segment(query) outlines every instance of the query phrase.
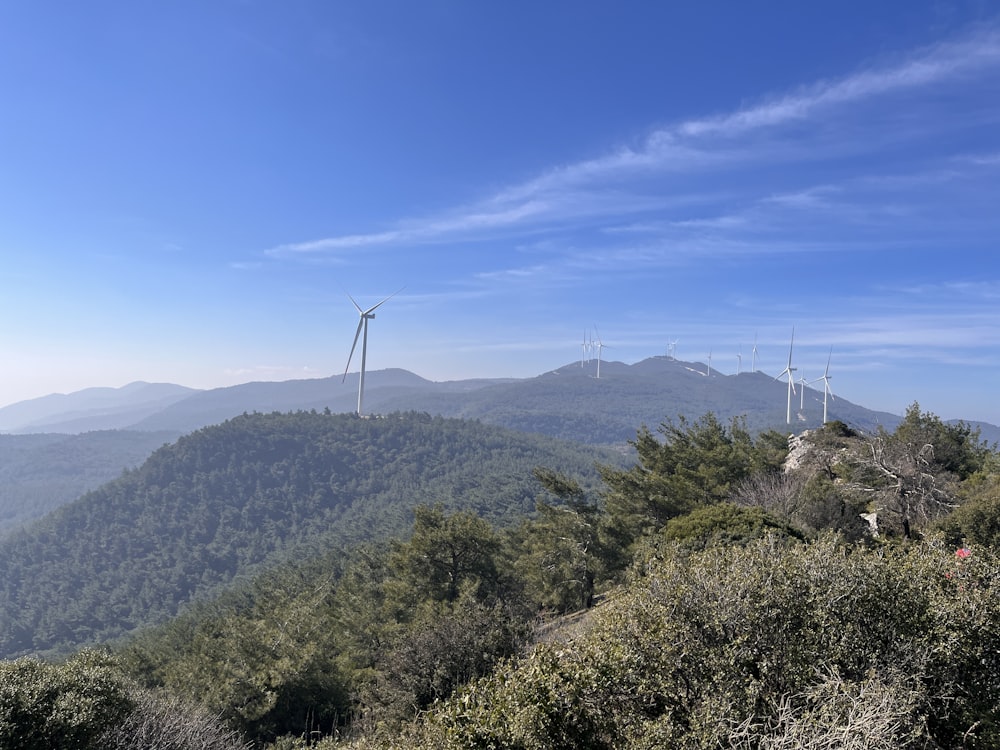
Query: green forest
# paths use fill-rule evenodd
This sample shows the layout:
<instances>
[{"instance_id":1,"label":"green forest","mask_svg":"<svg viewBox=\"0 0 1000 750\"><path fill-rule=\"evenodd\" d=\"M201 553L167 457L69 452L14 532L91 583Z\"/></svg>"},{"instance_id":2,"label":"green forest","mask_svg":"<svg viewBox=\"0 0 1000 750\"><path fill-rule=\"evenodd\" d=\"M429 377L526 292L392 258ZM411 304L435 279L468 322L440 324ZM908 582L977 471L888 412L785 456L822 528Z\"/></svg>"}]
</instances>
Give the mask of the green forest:
<instances>
[{"instance_id":1,"label":"green forest","mask_svg":"<svg viewBox=\"0 0 1000 750\"><path fill-rule=\"evenodd\" d=\"M320 551L405 533L412 521L412 508L421 502L468 510L497 525L531 512L538 489L530 471L539 462L564 467L599 482L594 461L611 455L597 450L463 421L410 413L374 420L312 412L249 414L190 434L158 450L142 465L0 541L0 656L45 652L64 652L87 643L107 642L137 628L172 617L185 603L217 591L253 571Z\"/></svg>"},{"instance_id":2,"label":"green forest","mask_svg":"<svg viewBox=\"0 0 1000 750\"><path fill-rule=\"evenodd\" d=\"M78 498L83 493L116 478L125 466L134 467L140 464L157 448L178 438L180 433L103 430L80 435L51 434L13 435L0 434L0 536Z\"/></svg>"},{"instance_id":3,"label":"green forest","mask_svg":"<svg viewBox=\"0 0 1000 750\"><path fill-rule=\"evenodd\" d=\"M7 540L2 547L5 662L0 662L0 747L35 748L519 748L996 748L1000 742L1000 457L968 424L946 424L913 404L896 430L861 434L836 421L798 436L751 431L738 419L724 423L711 414L638 430L626 460L460 421L407 413L371 420L328 414L249 415L200 431L158 451L141 467Z\"/></svg>"}]
</instances>

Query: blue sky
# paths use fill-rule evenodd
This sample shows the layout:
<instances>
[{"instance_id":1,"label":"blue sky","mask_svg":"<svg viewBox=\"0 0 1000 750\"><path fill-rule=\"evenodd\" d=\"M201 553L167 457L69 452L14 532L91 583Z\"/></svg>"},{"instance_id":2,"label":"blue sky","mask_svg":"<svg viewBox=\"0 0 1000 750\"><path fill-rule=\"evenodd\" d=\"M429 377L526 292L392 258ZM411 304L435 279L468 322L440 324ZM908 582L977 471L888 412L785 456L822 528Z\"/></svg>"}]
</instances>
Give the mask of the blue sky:
<instances>
[{"instance_id":1,"label":"blue sky","mask_svg":"<svg viewBox=\"0 0 1000 750\"><path fill-rule=\"evenodd\" d=\"M535 375L579 359L584 332L598 330L608 358L629 362L664 353L675 339L677 357L735 373L739 351L746 369L756 336L761 370L776 374L783 368L793 325L799 373L819 378L831 349L833 393L872 408L901 412L913 401L943 417L1000 421L1000 14L987 2L653 3L177 0L170 2L0 2L0 405L50 393L148 380L204 387L342 374L358 319L347 292L365 307L406 286L371 322L368 368L403 367L431 379Z\"/></svg>"}]
</instances>

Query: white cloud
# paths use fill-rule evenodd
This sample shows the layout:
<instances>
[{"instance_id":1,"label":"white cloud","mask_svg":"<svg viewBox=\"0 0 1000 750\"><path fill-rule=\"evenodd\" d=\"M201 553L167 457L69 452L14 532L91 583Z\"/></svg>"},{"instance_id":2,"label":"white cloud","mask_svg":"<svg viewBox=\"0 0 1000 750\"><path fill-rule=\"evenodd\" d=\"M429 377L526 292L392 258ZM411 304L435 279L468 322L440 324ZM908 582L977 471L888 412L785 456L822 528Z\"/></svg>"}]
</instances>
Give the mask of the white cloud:
<instances>
[{"instance_id":1,"label":"white cloud","mask_svg":"<svg viewBox=\"0 0 1000 750\"><path fill-rule=\"evenodd\" d=\"M690 200L693 191L682 178L662 185L663 178L697 175L751 164L766 165L775 159L817 159L841 149L859 152L878 147L866 126L854 126L824 131L832 117L851 113L854 105L943 84L1000 64L1000 31L987 27L962 38L922 49L893 64L884 64L838 79L823 81L727 114L691 119L654 130L637 145L620 147L605 155L549 169L534 179L503 189L486 199L442 215L401 222L395 228L369 233L349 234L273 247L266 254L281 257L337 252L345 249L478 240L505 234L553 230L585 220L592 224L602 218L635 216L657 212ZM771 196L771 202L814 208L823 208L829 185ZM740 221L738 214L727 211L717 218L679 217L670 226L734 228ZM783 139L782 125L812 122L825 140L823 150L801 132ZM996 154L986 154L977 163L991 163ZM762 143L760 134L774 135L773 143ZM645 183L654 178L661 183L654 186Z\"/></svg>"}]
</instances>

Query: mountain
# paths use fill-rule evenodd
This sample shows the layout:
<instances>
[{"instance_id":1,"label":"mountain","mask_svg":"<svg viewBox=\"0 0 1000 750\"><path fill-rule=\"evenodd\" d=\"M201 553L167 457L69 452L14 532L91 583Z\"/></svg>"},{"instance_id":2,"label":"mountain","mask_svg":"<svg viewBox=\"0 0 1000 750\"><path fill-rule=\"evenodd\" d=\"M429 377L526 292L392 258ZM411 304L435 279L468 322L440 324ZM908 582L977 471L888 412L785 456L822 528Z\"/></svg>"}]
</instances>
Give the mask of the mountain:
<instances>
[{"instance_id":1,"label":"mountain","mask_svg":"<svg viewBox=\"0 0 1000 750\"><path fill-rule=\"evenodd\" d=\"M155 451L142 466L0 540L0 657L31 651L65 649L87 642L110 640L143 625L165 620L190 600L207 594L260 566L327 548L400 534L411 525L411 508L422 503L467 510L499 524L531 512L541 489L531 472L539 464L597 485L596 461L615 462L615 456L595 449L472 422L411 413L376 419L310 412L244 415L193 433Z\"/></svg>"},{"instance_id":2,"label":"mountain","mask_svg":"<svg viewBox=\"0 0 1000 750\"><path fill-rule=\"evenodd\" d=\"M165 408L196 393L195 389L164 383L134 382L120 388L91 388L69 394L54 394L13 404L0 409L0 432L35 433L49 432L62 433L79 433L99 430L124 429Z\"/></svg>"},{"instance_id":3,"label":"mountain","mask_svg":"<svg viewBox=\"0 0 1000 750\"><path fill-rule=\"evenodd\" d=\"M707 376L707 365L660 356L634 363L602 362L600 379L596 378L596 363L576 362L532 378L432 382L400 368L366 373L365 405L368 412L419 411L442 416L478 420L484 423L600 446L624 447L643 423L651 428L680 416L695 419L710 411L725 421L741 415L753 431L771 428L794 431L818 427L823 415L822 392L809 388L793 398L794 424L786 425L787 386L762 372ZM53 396L0 408L0 423L21 431L49 429L75 433L98 424L115 424L138 433L152 431L173 437L244 414L311 410L350 413L356 409L358 373L343 377L253 383L202 391L161 384L135 383L120 389L90 389L66 396ZM121 454L108 436L79 434L79 448L92 439L110 453L96 461L113 472L103 474L57 462L47 474L48 453L28 457L53 439L26 435L2 436L11 450L38 470L24 481L6 482L0 492L0 531L37 516L116 475L124 466L134 466L165 439L123 438ZM828 403L828 417L868 432L882 426L892 431L901 419L898 415L870 410L839 397ZM1000 442L1000 427L972 421L989 444ZM9 479L20 471L0 450L0 479ZM24 446L15 450L11 444L23 438Z\"/></svg>"},{"instance_id":4,"label":"mountain","mask_svg":"<svg viewBox=\"0 0 1000 750\"><path fill-rule=\"evenodd\" d=\"M733 417L744 417L753 432L770 428L798 430L820 426L822 419L822 393L807 388L803 409L795 396L792 428L785 425L787 386L760 372L736 375L707 374L705 365L656 356L630 365L618 362L602 362L600 379L594 377L594 370L573 363L531 379L490 386L465 395L461 402L414 393L415 408L453 416L479 419L488 423L601 445L620 445L635 437L636 429L643 424L652 427L681 416L693 420L711 411L726 422ZM898 416L869 410L839 398L829 409L829 417L868 431L880 423L890 428L900 421ZM401 408L398 400L387 400L383 408Z\"/></svg>"},{"instance_id":5,"label":"mountain","mask_svg":"<svg viewBox=\"0 0 1000 750\"><path fill-rule=\"evenodd\" d=\"M77 435L57 434L0 435L0 535L74 500L83 494L119 476L124 470L138 466L157 448L180 437L177 433L110 430Z\"/></svg>"},{"instance_id":6,"label":"mountain","mask_svg":"<svg viewBox=\"0 0 1000 750\"><path fill-rule=\"evenodd\" d=\"M599 445L620 445L632 438L640 424L655 425L682 415L694 420L710 410L723 419L744 415L751 429L785 428L787 385L759 372L736 375L706 374L707 366L666 357L653 357L630 365L619 362L602 362L600 379L595 377L595 362L581 368L579 361L532 378L521 379L432 382L405 370L393 369L366 373L365 407L369 413L416 410L446 416L478 419L487 423ZM144 414L128 422L123 412L118 426L136 430L163 430L186 432L246 413L313 409L352 413L356 409L358 376L355 372L344 379L338 377L278 382L258 382L204 391L170 394L171 401L157 408L147 400ZM829 403L829 417L868 431L880 424L891 429L899 420L899 416L863 408L840 397ZM792 430L819 426L822 419L822 392L806 387L804 401L796 394ZM77 408L74 413L47 412L45 424L76 432L82 419ZM22 406L17 404L0 411L0 421L6 411Z\"/></svg>"}]
</instances>

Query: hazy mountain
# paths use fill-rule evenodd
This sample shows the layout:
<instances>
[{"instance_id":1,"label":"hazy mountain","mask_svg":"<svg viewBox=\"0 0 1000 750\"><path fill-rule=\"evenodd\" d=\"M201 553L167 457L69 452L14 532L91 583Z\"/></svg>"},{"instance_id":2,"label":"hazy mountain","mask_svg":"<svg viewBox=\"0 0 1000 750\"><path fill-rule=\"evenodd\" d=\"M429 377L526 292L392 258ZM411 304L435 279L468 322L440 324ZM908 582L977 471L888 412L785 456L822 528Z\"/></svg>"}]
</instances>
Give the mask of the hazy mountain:
<instances>
[{"instance_id":1,"label":"hazy mountain","mask_svg":"<svg viewBox=\"0 0 1000 750\"><path fill-rule=\"evenodd\" d=\"M534 378L490 386L464 395L461 400L427 393L408 394L416 408L442 414L477 419L493 424L601 445L621 444L633 438L641 423L651 427L680 416L695 419L710 411L725 420L743 415L752 431L772 428L799 431L822 423L822 393L807 388L801 407L799 394L793 398L793 426L786 426L787 386L760 372L736 375L706 374L707 366L658 356L630 365L618 362L602 362L600 379L595 377L597 363L567 365ZM828 420L838 419L868 431L880 423L890 428L900 421L896 415L871 411L840 398L828 404ZM400 409L401 401L388 398L381 406L387 409Z\"/></svg>"},{"instance_id":2,"label":"hazy mountain","mask_svg":"<svg viewBox=\"0 0 1000 750\"><path fill-rule=\"evenodd\" d=\"M743 415L752 431L770 428L795 431L819 426L823 415L822 392L809 388L793 397L793 425L786 425L787 385L764 373L707 374L707 366L660 356L634 363L602 362L600 379L596 378L596 362L571 364L532 378L433 382L401 369L377 370L366 374L365 412L415 411L436 415L480 420L485 423L596 445L620 446L633 438L639 425L655 426L682 415L693 420L711 411L724 420ZM137 431L156 431L178 435L243 414L317 410L348 414L357 408L358 373L346 377L254 383L203 391L162 384L135 383L120 389L94 389L19 403L0 410L1 423L27 430L44 423L51 429L75 433L88 425L113 423ZM28 481L6 483L0 502L0 529L38 516L82 492L117 474L121 467L134 465L164 440L124 440L121 455L109 438L80 436L81 444L95 439L108 454L98 462L115 473L73 478L74 473L88 473L87 467L55 462L51 474L46 474L46 454L34 459L37 473ZM899 415L872 410L838 397L828 402L828 417L870 432L880 424L891 431L899 423ZM1000 427L973 421L989 443L1000 442ZM39 449L46 441L25 442L24 450ZM8 459L0 453L0 478Z\"/></svg>"},{"instance_id":3,"label":"hazy mountain","mask_svg":"<svg viewBox=\"0 0 1000 750\"><path fill-rule=\"evenodd\" d=\"M351 373L345 379L341 376L318 379L295 380L279 382L255 382L196 393L130 425L131 429L140 429L189 431L233 417L243 413L324 409L328 408L335 413L356 411L359 374ZM432 393L458 395L502 381L488 380L457 381L448 383L435 383L403 369L389 369L366 373L365 411L379 410L387 402L404 403L410 394ZM403 410L427 410L417 406L404 406Z\"/></svg>"},{"instance_id":4,"label":"hazy mountain","mask_svg":"<svg viewBox=\"0 0 1000 750\"><path fill-rule=\"evenodd\" d=\"M73 435L57 434L0 435L0 536L20 525L37 518L77 498L84 493L117 477L126 469L138 466L157 448L180 437L176 432L142 432L114 430Z\"/></svg>"},{"instance_id":5,"label":"hazy mountain","mask_svg":"<svg viewBox=\"0 0 1000 750\"><path fill-rule=\"evenodd\" d=\"M411 410L443 415L479 419L488 423L595 444L620 444L633 437L640 423L652 426L681 415L694 419L711 410L722 418L744 415L751 429L785 428L787 386L764 373L706 374L707 366L658 356L629 365L618 362L602 362L600 379L596 378L596 362L571 364L533 378L432 382L400 368L366 373L365 412L370 413ZM163 430L186 432L245 413L303 410L354 412L357 404L358 373L351 373L345 380L340 377L278 382L257 382L205 391L171 392L168 403L156 404L151 398L142 402L143 413L130 421L124 409L114 414L105 406L104 418L117 418L120 427L138 430ZM838 419L866 430L880 424L892 429L900 416L868 409L838 397L828 403L829 419ZM822 420L822 392L807 387L804 398L794 395L793 430L818 426ZM45 424L69 432L77 431L85 424L81 406L59 413L56 401L50 401L44 418L33 413L31 425ZM27 422L9 417L24 413L24 402L0 410L0 424L18 424L23 431ZM59 398L72 399L89 391Z\"/></svg>"},{"instance_id":6,"label":"hazy mountain","mask_svg":"<svg viewBox=\"0 0 1000 750\"><path fill-rule=\"evenodd\" d=\"M290 414L247 415L197 431L159 449L140 467L0 540L0 657L20 652L70 647L93 640L104 640L175 614L184 602L229 583L234 577L275 559L402 533L411 523L410 509L421 502L468 510L495 522L510 521L532 511L542 491L531 471L539 464L581 478L592 486L598 482L595 461L614 462L614 456L588 447L471 422L410 413L374 419L301 412Z\"/></svg>"},{"instance_id":7,"label":"hazy mountain","mask_svg":"<svg viewBox=\"0 0 1000 750\"><path fill-rule=\"evenodd\" d=\"M68 394L54 394L13 404L0 409L0 432L39 433L43 432L78 433L96 430L124 429L165 408L198 392L194 389L167 383L134 382L120 388L91 388Z\"/></svg>"}]
</instances>

